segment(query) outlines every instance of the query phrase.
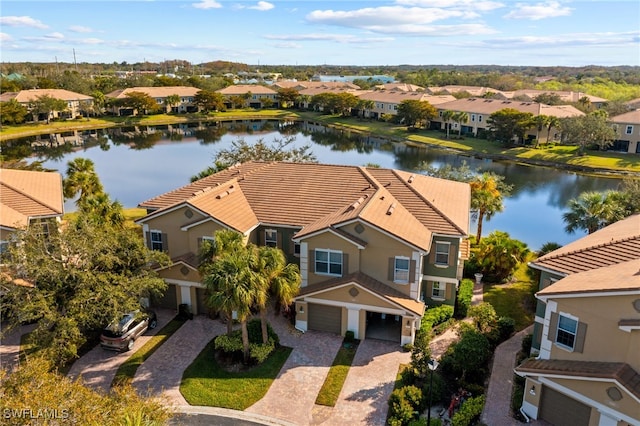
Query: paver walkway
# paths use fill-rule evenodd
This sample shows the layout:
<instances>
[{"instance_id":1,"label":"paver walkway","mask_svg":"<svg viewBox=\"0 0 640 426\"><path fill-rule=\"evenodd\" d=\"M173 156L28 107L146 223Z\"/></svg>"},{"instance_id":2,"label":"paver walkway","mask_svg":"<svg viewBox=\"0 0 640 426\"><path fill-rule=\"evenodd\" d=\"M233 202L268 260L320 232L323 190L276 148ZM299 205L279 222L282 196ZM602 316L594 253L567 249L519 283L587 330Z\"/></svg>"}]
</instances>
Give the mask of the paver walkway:
<instances>
[{"instance_id":1,"label":"paver walkway","mask_svg":"<svg viewBox=\"0 0 640 426\"><path fill-rule=\"evenodd\" d=\"M19 326L7 333L7 335L1 334L0 345L0 368L11 372L18 364L19 360L20 343L22 335L31 332L38 324L30 324ZM0 331L4 334L4 327Z\"/></svg>"},{"instance_id":2,"label":"paver walkway","mask_svg":"<svg viewBox=\"0 0 640 426\"><path fill-rule=\"evenodd\" d=\"M175 317L176 311L161 309L156 311L158 320L156 328L149 330L144 334L136 339L133 350L121 353L104 349L98 345L74 362L74 363L66 376L75 379L81 376L84 384L96 390L109 391L112 382L120 366L147 342L151 337L159 332L168 322Z\"/></svg>"}]
</instances>

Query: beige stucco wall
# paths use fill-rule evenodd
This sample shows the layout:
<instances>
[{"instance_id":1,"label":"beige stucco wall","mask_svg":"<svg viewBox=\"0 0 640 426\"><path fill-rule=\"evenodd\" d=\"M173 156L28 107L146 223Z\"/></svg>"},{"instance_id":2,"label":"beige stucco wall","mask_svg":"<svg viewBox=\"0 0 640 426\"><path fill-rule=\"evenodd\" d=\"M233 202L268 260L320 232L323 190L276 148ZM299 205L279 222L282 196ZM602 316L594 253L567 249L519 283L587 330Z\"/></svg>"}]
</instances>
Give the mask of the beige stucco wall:
<instances>
[{"instance_id":1,"label":"beige stucco wall","mask_svg":"<svg viewBox=\"0 0 640 426\"><path fill-rule=\"evenodd\" d=\"M315 298L321 298L325 300L330 300L339 302L378 307L389 309L398 309L398 307L381 298L374 295L362 288L354 285L346 285L341 287L328 290L313 296ZM348 293L353 287L359 292L355 297Z\"/></svg>"},{"instance_id":2,"label":"beige stucco wall","mask_svg":"<svg viewBox=\"0 0 640 426\"><path fill-rule=\"evenodd\" d=\"M563 312L578 317L579 321L587 324L585 343L583 353L570 352L559 347L555 344L551 345L551 359L562 359L586 361L626 362L635 370L640 372L640 358L638 350L640 346L640 330L624 331L619 328L618 321L622 319L639 319L640 315L633 307L632 302L638 298L637 294L626 296L607 296L553 299L557 302L556 312Z\"/></svg>"},{"instance_id":3,"label":"beige stucco wall","mask_svg":"<svg viewBox=\"0 0 640 426\"><path fill-rule=\"evenodd\" d=\"M198 253L200 247L198 245L198 240L204 236L213 237L216 231L227 229L221 225L216 222L210 220L203 223L193 227L189 228L188 231L179 231L186 235L187 240L188 238L188 251L194 253ZM171 238L170 241L171 244Z\"/></svg>"},{"instance_id":4,"label":"beige stucco wall","mask_svg":"<svg viewBox=\"0 0 640 426\"><path fill-rule=\"evenodd\" d=\"M349 265L343 265L343 274L346 274L358 271L360 263L360 250L353 244L329 232L326 232L305 240L308 244L309 256L311 255L311 250L324 249L339 250L348 255L348 261ZM308 284L310 285L324 281L335 277L330 275L314 273L314 259L309 257L309 264Z\"/></svg>"},{"instance_id":5,"label":"beige stucco wall","mask_svg":"<svg viewBox=\"0 0 640 426\"><path fill-rule=\"evenodd\" d=\"M194 283L198 283L201 281L199 273L191 267L186 267L183 263L178 263L166 268L159 271L159 276L165 279L177 280L182 281L186 281ZM183 270L188 272L187 274L183 274Z\"/></svg>"}]
</instances>

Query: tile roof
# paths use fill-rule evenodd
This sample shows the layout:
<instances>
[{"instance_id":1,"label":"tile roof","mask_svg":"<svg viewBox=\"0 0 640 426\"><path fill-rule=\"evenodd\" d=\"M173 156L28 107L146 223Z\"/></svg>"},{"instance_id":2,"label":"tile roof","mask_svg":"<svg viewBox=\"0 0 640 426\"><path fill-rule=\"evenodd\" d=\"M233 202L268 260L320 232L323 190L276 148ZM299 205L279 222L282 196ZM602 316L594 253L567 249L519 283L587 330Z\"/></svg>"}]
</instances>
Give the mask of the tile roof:
<instances>
[{"instance_id":1,"label":"tile roof","mask_svg":"<svg viewBox=\"0 0 640 426\"><path fill-rule=\"evenodd\" d=\"M640 124L640 109L635 110L611 117L609 120L614 123L627 124Z\"/></svg>"},{"instance_id":2,"label":"tile roof","mask_svg":"<svg viewBox=\"0 0 640 426\"><path fill-rule=\"evenodd\" d=\"M8 169L0 169L0 225L4 227L13 228L27 225L32 218L62 216L64 212L64 206L62 188L62 177L59 173Z\"/></svg>"},{"instance_id":3,"label":"tile roof","mask_svg":"<svg viewBox=\"0 0 640 426\"><path fill-rule=\"evenodd\" d=\"M410 311L420 316L424 315L425 307L424 303L413 299L397 290L361 272L356 272L345 276L332 279L304 287L302 287L296 299L300 299L304 296L320 292L346 284L354 283L382 297L390 302Z\"/></svg>"},{"instance_id":4,"label":"tile roof","mask_svg":"<svg viewBox=\"0 0 640 426\"><path fill-rule=\"evenodd\" d=\"M18 92L5 92L0 95L0 102L5 102L14 99L20 103L26 103L34 101L39 97L44 96L49 96L53 98L68 101L76 101L81 100L92 101L93 97L86 95L62 89L30 89L26 90L22 90Z\"/></svg>"},{"instance_id":5,"label":"tile roof","mask_svg":"<svg viewBox=\"0 0 640 426\"><path fill-rule=\"evenodd\" d=\"M424 101L428 102L432 105L437 105L449 102L455 101L455 97L451 95L431 95L425 92L413 91L389 90L373 90L371 91L364 91L356 94L359 98L379 102L395 103L399 104L406 100L411 100Z\"/></svg>"},{"instance_id":6,"label":"tile roof","mask_svg":"<svg viewBox=\"0 0 640 426\"><path fill-rule=\"evenodd\" d=\"M557 376L568 376L578 378L583 378L606 379L614 380L637 398L640 398L640 374L626 363L614 362L575 361L567 360L547 360L530 358L517 367L514 371L528 375Z\"/></svg>"},{"instance_id":7,"label":"tile roof","mask_svg":"<svg viewBox=\"0 0 640 426\"><path fill-rule=\"evenodd\" d=\"M358 218L379 227L416 246L428 249L425 238L433 232L445 235L464 236L468 234L468 217L470 190L466 184L418 175L413 175L387 169L308 163L266 162L248 162L233 167L140 203L140 207L151 210L168 209L182 202L187 202L243 233L258 223L301 227L304 235ZM234 191L222 200L215 198L225 187L234 186ZM196 191L206 191L195 198Z\"/></svg>"},{"instance_id":8,"label":"tile roof","mask_svg":"<svg viewBox=\"0 0 640 426\"><path fill-rule=\"evenodd\" d=\"M569 105L555 106L551 106L534 102L476 98L465 98L437 105L439 109L445 110L462 111L469 113L485 114L488 115L506 108L516 109L521 112L530 113L535 116L540 115L545 115L561 117L567 117L585 115L575 107Z\"/></svg>"},{"instance_id":9,"label":"tile roof","mask_svg":"<svg viewBox=\"0 0 640 426\"><path fill-rule=\"evenodd\" d=\"M250 92L255 95L273 95L277 94L277 91L271 88L260 85L252 85L241 84L237 85L232 85L216 91L217 92L227 96L242 95Z\"/></svg>"},{"instance_id":10,"label":"tile roof","mask_svg":"<svg viewBox=\"0 0 640 426\"><path fill-rule=\"evenodd\" d=\"M566 245L545 255L534 261L530 265L535 268L552 270L565 275L616 264L640 258L640 214L635 214Z\"/></svg>"},{"instance_id":11,"label":"tile roof","mask_svg":"<svg viewBox=\"0 0 640 426\"><path fill-rule=\"evenodd\" d=\"M162 98L174 95L191 97L196 95L201 90L197 88L188 86L162 86L160 87L135 87L117 90L105 95L108 98L125 98L130 92L139 92L144 93L153 98Z\"/></svg>"},{"instance_id":12,"label":"tile roof","mask_svg":"<svg viewBox=\"0 0 640 426\"><path fill-rule=\"evenodd\" d=\"M628 261L614 264L573 274L558 281L538 292L537 296L543 298L561 295L584 293L622 291L636 291L640 295L640 247L637 253L638 258Z\"/></svg>"}]
</instances>

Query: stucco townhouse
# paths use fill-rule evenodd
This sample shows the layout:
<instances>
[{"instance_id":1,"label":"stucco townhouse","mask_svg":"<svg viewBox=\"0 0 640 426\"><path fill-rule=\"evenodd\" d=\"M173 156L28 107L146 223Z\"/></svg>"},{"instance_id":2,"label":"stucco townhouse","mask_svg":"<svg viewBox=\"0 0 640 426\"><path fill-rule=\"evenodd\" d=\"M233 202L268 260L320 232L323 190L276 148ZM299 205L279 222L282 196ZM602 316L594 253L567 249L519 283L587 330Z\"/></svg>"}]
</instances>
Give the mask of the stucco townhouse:
<instances>
[{"instance_id":1,"label":"stucco townhouse","mask_svg":"<svg viewBox=\"0 0 640 426\"><path fill-rule=\"evenodd\" d=\"M535 260L529 265L540 273L540 278L532 348L535 357L527 359L514 371L526 379L521 411L531 418L544 420L553 425L600 426L617 426L640 425L640 214L636 214L593 233Z\"/></svg>"},{"instance_id":2,"label":"stucco townhouse","mask_svg":"<svg viewBox=\"0 0 640 426\"><path fill-rule=\"evenodd\" d=\"M617 151L640 154L640 109L636 109L636 110L621 114L610 118L609 121L614 124L617 136L611 149Z\"/></svg>"},{"instance_id":3,"label":"stucco townhouse","mask_svg":"<svg viewBox=\"0 0 640 426\"><path fill-rule=\"evenodd\" d=\"M397 115L399 106L403 101L412 100L423 102L427 102L435 107L445 103L455 101L455 97L451 95L431 95L427 93L419 91L408 91L394 89L390 90L381 90L363 91L356 94L360 99L373 101L373 109L365 109L364 114L365 117L379 119L384 115Z\"/></svg>"},{"instance_id":4,"label":"stucco townhouse","mask_svg":"<svg viewBox=\"0 0 640 426\"><path fill-rule=\"evenodd\" d=\"M33 102L37 101L40 97L46 96L65 101L67 105L66 109L59 111L51 111L48 118L46 113L40 113L32 118L36 121L41 121L58 118L65 119L73 119L82 116L83 111L90 111L95 100L90 96L62 89L29 89L16 92L7 92L0 94L0 102L7 102L11 100L15 100L19 103L27 108L31 113Z\"/></svg>"},{"instance_id":5,"label":"stucco townhouse","mask_svg":"<svg viewBox=\"0 0 640 426\"><path fill-rule=\"evenodd\" d=\"M488 128L487 119L494 113L507 108L533 114L533 116L543 115L561 118L585 115L581 111L570 105L552 106L534 102L530 102L477 98L464 98L437 105L439 116L431 121L431 128L444 130L446 125L442 117L444 111L465 112L470 116L467 121L462 123L450 122L452 132L457 133L461 125L461 133L480 137ZM550 129L542 129L538 132L535 128L529 130L524 138L534 139L537 134L541 143L560 140L560 130L555 128Z\"/></svg>"},{"instance_id":6,"label":"stucco townhouse","mask_svg":"<svg viewBox=\"0 0 640 426\"><path fill-rule=\"evenodd\" d=\"M167 251L174 263L158 271L168 284L168 291L156 304L173 308L182 303L189 304L195 313L207 313L205 289L198 271L197 256L201 241L212 238L216 230L231 229L243 234L248 242L282 248L290 261L300 265L303 286L295 301L296 327L301 330L319 330L343 335L350 329L359 340L382 330L387 339L403 344L412 342L425 309L440 304L454 304L465 261L469 255L468 236L469 231L470 185L391 169L386 169L304 163L250 162L240 164L141 203L149 213L137 222L142 225L145 240L151 249Z\"/></svg>"},{"instance_id":7,"label":"stucco townhouse","mask_svg":"<svg viewBox=\"0 0 640 426\"><path fill-rule=\"evenodd\" d=\"M158 109L168 112L179 113L190 113L198 111L198 107L195 103L195 95L201 90L197 88L186 86L163 86L161 87L135 87L116 90L105 95L106 99L122 99L127 97L131 92L140 92L145 94L154 99L158 105ZM129 115L132 111L126 107L112 106L110 112L116 115ZM167 102L167 97L176 95L180 98L179 103L170 105Z\"/></svg>"},{"instance_id":8,"label":"stucco townhouse","mask_svg":"<svg viewBox=\"0 0 640 426\"><path fill-rule=\"evenodd\" d=\"M277 108L279 105L278 95L277 90L258 84L235 84L216 91L224 97L227 108L233 108L231 98L236 97L240 97L245 98L245 107L255 108L260 109L268 106Z\"/></svg>"},{"instance_id":9,"label":"stucco townhouse","mask_svg":"<svg viewBox=\"0 0 640 426\"><path fill-rule=\"evenodd\" d=\"M48 223L52 220L57 222L61 221L64 211L64 205L62 183L62 177L59 173L8 169L2 168L0 174L0 255L5 252L9 244L14 240L13 235L17 230L36 225L42 226L44 236L49 232Z\"/></svg>"}]
</instances>

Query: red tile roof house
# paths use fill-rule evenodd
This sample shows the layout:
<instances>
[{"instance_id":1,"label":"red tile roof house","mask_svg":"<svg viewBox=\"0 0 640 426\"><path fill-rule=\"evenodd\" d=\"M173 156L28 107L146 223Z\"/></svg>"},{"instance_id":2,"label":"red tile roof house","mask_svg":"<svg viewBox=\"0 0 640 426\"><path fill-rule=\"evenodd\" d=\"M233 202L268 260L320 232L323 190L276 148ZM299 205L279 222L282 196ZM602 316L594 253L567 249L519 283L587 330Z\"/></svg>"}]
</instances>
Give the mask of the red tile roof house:
<instances>
[{"instance_id":1,"label":"red tile roof house","mask_svg":"<svg viewBox=\"0 0 640 426\"><path fill-rule=\"evenodd\" d=\"M0 253L4 252L12 239L12 235L18 230L36 224L42 224L46 226L47 222L51 220L60 221L64 213L64 203L62 185L62 177L59 173L6 169L0 169Z\"/></svg>"},{"instance_id":2,"label":"red tile roof house","mask_svg":"<svg viewBox=\"0 0 640 426\"><path fill-rule=\"evenodd\" d=\"M188 303L196 313L206 312L205 293L196 263L199 244L220 229L231 229L241 233L253 244L280 247L291 261L301 266L302 290L295 300L296 326L301 330L318 330L344 335L349 329L360 339L382 335L401 344L412 342L426 306L454 303L465 260L468 256L470 185L389 169L315 164L250 162L238 165L141 203L149 214L137 222L142 225L146 242L150 248L167 251L173 260L173 265L159 271L170 287L159 305L174 308L181 303Z\"/></svg>"},{"instance_id":3,"label":"red tile roof house","mask_svg":"<svg viewBox=\"0 0 640 426\"><path fill-rule=\"evenodd\" d=\"M515 369L516 374L526 378L522 409L531 418L544 420L555 425L597 426L616 425L640 425L640 214L636 214L575 241L532 262L530 266L540 272L540 279L532 348L537 357L528 359Z\"/></svg>"},{"instance_id":4,"label":"red tile roof house","mask_svg":"<svg viewBox=\"0 0 640 426\"><path fill-rule=\"evenodd\" d=\"M156 100L159 109L164 109L165 112L184 113L198 112L198 107L195 103L195 95L201 90L197 88L186 86L163 86L161 87L135 87L116 90L104 96L108 99L121 99L126 98L129 93L134 92L140 92L145 94ZM167 97L175 95L180 96L180 103L176 105L168 105L166 101ZM122 115L126 108L113 106L110 111L117 115Z\"/></svg>"},{"instance_id":5,"label":"red tile roof house","mask_svg":"<svg viewBox=\"0 0 640 426\"><path fill-rule=\"evenodd\" d=\"M267 98L273 107L278 107L279 103L277 91L271 88L260 85L255 85L239 84L237 85L232 85L216 91L224 96L227 108L232 108L233 106L230 100L233 97L246 97L245 107L260 109L267 106L264 101Z\"/></svg>"},{"instance_id":6,"label":"red tile roof house","mask_svg":"<svg viewBox=\"0 0 640 426\"><path fill-rule=\"evenodd\" d=\"M609 121L615 125L617 137L612 148L614 150L623 152L640 154L640 109L621 114L610 118Z\"/></svg>"},{"instance_id":7,"label":"red tile roof house","mask_svg":"<svg viewBox=\"0 0 640 426\"><path fill-rule=\"evenodd\" d=\"M432 95L422 91L409 91L393 89L391 90L380 90L364 91L353 93L360 99L373 101L374 105L372 109L365 110L365 117L374 118L378 119L383 115L397 115L398 108L401 103L406 100L416 100L422 102L427 102L432 105L436 106L455 101L455 97L451 95Z\"/></svg>"},{"instance_id":8,"label":"red tile roof house","mask_svg":"<svg viewBox=\"0 0 640 426\"><path fill-rule=\"evenodd\" d=\"M62 89L30 89L17 92L5 92L0 95L0 102L7 102L14 99L29 110L31 109L31 104L40 97L44 96L48 96L55 99L59 99L67 102L67 108L62 111L52 111L47 118L45 113L33 118L37 121L59 118L68 118L73 119L77 117L82 117L82 110L90 110L95 100L90 96Z\"/></svg>"},{"instance_id":9,"label":"red tile roof house","mask_svg":"<svg viewBox=\"0 0 640 426\"><path fill-rule=\"evenodd\" d=\"M540 103L478 98L465 98L436 105L440 116L431 121L431 129L445 129L445 123L442 117L443 111L466 112L470 118L464 123L460 123L462 134L470 134L474 136L488 128L487 121L491 114L507 108L530 113L536 116L541 115L554 116L559 118L585 115L584 113L569 105L551 106ZM560 130L553 127L549 133L545 128L539 132L538 137L542 143L560 139ZM524 137L531 139L536 137L538 129L531 129ZM458 130L458 123L453 123L452 130L456 134Z\"/></svg>"}]
</instances>

